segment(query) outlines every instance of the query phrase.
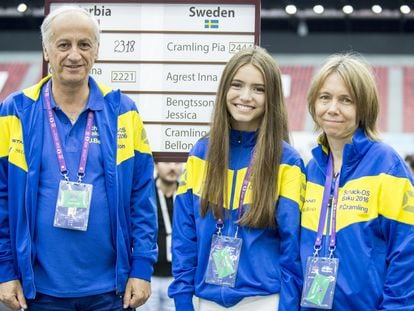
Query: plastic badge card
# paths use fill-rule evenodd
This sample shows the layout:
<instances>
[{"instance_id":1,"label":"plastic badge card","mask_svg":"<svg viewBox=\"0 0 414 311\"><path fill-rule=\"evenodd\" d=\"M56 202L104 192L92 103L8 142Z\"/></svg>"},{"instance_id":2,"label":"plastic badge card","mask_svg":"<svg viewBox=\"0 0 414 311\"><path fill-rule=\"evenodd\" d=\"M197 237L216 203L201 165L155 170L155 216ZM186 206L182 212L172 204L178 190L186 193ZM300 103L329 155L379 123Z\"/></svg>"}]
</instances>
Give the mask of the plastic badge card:
<instances>
[{"instance_id":1,"label":"plastic badge card","mask_svg":"<svg viewBox=\"0 0 414 311\"><path fill-rule=\"evenodd\" d=\"M225 236L213 235L208 265L206 275L206 283L224 286L234 287L236 278L242 243L242 239Z\"/></svg>"},{"instance_id":2,"label":"plastic badge card","mask_svg":"<svg viewBox=\"0 0 414 311\"><path fill-rule=\"evenodd\" d=\"M305 279L301 302L301 307L306 307L322 309L331 309L332 307L337 276L338 266L339 262L338 258L316 257L308 257L307 261Z\"/></svg>"},{"instance_id":3,"label":"plastic badge card","mask_svg":"<svg viewBox=\"0 0 414 311\"><path fill-rule=\"evenodd\" d=\"M54 221L54 226L68 229L85 231L87 230L91 199L93 186L90 184L86 184L66 181L62 180L59 186L58 199L56 205Z\"/></svg>"}]
</instances>

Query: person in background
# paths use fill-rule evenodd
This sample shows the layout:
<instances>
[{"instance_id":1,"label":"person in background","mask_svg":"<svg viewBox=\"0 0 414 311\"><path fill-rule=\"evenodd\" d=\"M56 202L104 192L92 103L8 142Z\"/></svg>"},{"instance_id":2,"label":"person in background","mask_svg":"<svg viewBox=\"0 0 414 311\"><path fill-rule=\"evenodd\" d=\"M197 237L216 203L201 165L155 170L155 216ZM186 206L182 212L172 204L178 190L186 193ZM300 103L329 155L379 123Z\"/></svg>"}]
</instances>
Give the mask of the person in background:
<instances>
[{"instance_id":1,"label":"person in background","mask_svg":"<svg viewBox=\"0 0 414 311\"><path fill-rule=\"evenodd\" d=\"M157 177L155 181L156 185L156 190L158 211L158 245L159 253L158 260L154 266L154 273L151 282L151 289L152 293L148 301L142 306L136 309L140 311L174 311L174 301L168 297L168 287L172 281L171 260L171 237L172 229L173 203L178 185L178 181L182 171L183 164L176 162L159 162L155 165Z\"/></svg>"},{"instance_id":2,"label":"person in background","mask_svg":"<svg viewBox=\"0 0 414 311\"><path fill-rule=\"evenodd\" d=\"M393 148L379 140L377 125L379 110L379 100L375 79L371 68L361 56L354 53L332 55L314 76L307 97L309 111L320 133L318 146L312 150L313 157L306 166L307 181L305 202L302 211L301 252L304 274L304 285L301 303L303 310L317 310L321 308L339 311L372 310L414 310L414 272L413 265L414 243L414 200L413 177L402 159Z\"/></svg>"},{"instance_id":3,"label":"person in background","mask_svg":"<svg viewBox=\"0 0 414 311\"><path fill-rule=\"evenodd\" d=\"M410 155L406 155L404 159L410 169L413 174L414 174L414 154L408 154Z\"/></svg>"},{"instance_id":4,"label":"person in background","mask_svg":"<svg viewBox=\"0 0 414 311\"><path fill-rule=\"evenodd\" d=\"M190 152L175 201L172 241L173 272L174 280L169 289L169 296L174 298L176 309L181 311L194 310L193 295L199 298L199 310L273 310L293 311L299 309L302 274L299 251L300 212L305 181L303 161L295 150L287 143L288 135L287 115L282 88L281 73L274 59L262 48L256 47L240 51L231 58L225 67L219 84L210 133L198 141Z\"/></svg>"},{"instance_id":5,"label":"person in background","mask_svg":"<svg viewBox=\"0 0 414 311\"><path fill-rule=\"evenodd\" d=\"M96 82L89 74L98 55L99 41L99 26L96 20L81 7L63 6L51 12L45 19L41 27L44 58L50 64L51 74L36 85L11 95L0 104L0 136L2 140L0 147L0 300L12 309L49 310L130 310L144 303L150 295L150 279L157 256L156 236L157 228L152 156L142 121L133 101L125 95Z\"/></svg>"}]
</instances>

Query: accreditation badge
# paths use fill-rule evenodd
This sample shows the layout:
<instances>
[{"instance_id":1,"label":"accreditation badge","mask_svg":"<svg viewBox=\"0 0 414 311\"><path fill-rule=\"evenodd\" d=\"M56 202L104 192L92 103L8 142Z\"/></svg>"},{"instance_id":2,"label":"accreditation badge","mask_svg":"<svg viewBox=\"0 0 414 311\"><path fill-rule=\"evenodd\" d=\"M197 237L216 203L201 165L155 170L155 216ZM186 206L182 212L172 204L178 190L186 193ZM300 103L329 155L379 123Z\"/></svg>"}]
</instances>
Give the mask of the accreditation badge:
<instances>
[{"instance_id":1,"label":"accreditation badge","mask_svg":"<svg viewBox=\"0 0 414 311\"><path fill-rule=\"evenodd\" d=\"M54 227L56 227L74 230L86 231L88 226L88 221L93 187L91 184L87 184L62 180L59 185L59 189L55 212L54 223Z\"/></svg>"},{"instance_id":2,"label":"accreditation badge","mask_svg":"<svg viewBox=\"0 0 414 311\"><path fill-rule=\"evenodd\" d=\"M224 286L234 287L236 279L242 242L240 238L218 235L213 235L210 252L205 281L206 283Z\"/></svg>"},{"instance_id":3,"label":"accreditation badge","mask_svg":"<svg viewBox=\"0 0 414 311\"><path fill-rule=\"evenodd\" d=\"M323 309L331 309L332 307L336 283L339 262L338 258L318 257L313 256L308 258L307 261L304 285L302 293L301 306L305 307Z\"/></svg>"}]
</instances>

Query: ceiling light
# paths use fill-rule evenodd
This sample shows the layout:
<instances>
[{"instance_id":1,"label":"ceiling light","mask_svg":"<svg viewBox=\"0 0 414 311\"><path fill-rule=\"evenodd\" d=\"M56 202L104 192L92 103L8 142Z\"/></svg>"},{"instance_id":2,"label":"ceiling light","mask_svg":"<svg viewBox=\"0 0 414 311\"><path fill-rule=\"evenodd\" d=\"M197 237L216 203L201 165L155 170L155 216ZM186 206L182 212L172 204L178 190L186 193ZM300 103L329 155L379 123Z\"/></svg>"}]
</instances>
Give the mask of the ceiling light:
<instances>
[{"instance_id":1,"label":"ceiling light","mask_svg":"<svg viewBox=\"0 0 414 311\"><path fill-rule=\"evenodd\" d=\"M411 11L410 7L407 5L401 5L400 8L400 10L402 14L409 14Z\"/></svg>"},{"instance_id":2,"label":"ceiling light","mask_svg":"<svg viewBox=\"0 0 414 311\"><path fill-rule=\"evenodd\" d=\"M345 5L342 9L344 13L348 15L352 13L353 13L353 7L350 5Z\"/></svg>"},{"instance_id":3,"label":"ceiling light","mask_svg":"<svg viewBox=\"0 0 414 311\"><path fill-rule=\"evenodd\" d=\"M382 11L382 7L379 5L373 5L371 9L372 9L372 12L376 14L380 14Z\"/></svg>"},{"instance_id":4,"label":"ceiling light","mask_svg":"<svg viewBox=\"0 0 414 311\"><path fill-rule=\"evenodd\" d=\"M28 7L26 3L20 3L17 7L17 11L20 13L25 13L27 11Z\"/></svg>"},{"instance_id":5,"label":"ceiling light","mask_svg":"<svg viewBox=\"0 0 414 311\"><path fill-rule=\"evenodd\" d=\"M324 7L321 5L315 5L313 8L314 13L318 14L322 14L324 11Z\"/></svg>"},{"instance_id":6,"label":"ceiling light","mask_svg":"<svg viewBox=\"0 0 414 311\"><path fill-rule=\"evenodd\" d=\"M285 12L290 15L293 15L297 13L297 9L295 5L287 5L285 8Z\"/></svg>"}]
</instances>

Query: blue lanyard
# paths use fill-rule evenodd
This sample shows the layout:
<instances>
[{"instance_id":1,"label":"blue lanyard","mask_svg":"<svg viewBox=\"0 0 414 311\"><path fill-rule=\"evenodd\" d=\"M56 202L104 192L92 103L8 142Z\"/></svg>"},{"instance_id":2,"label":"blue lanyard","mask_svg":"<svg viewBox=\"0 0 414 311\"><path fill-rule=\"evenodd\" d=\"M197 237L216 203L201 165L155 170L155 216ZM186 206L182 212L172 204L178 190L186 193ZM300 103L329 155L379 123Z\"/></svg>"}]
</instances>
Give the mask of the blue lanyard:
<instances>
[{"instance_id":1,"label":"blue lanyard","mask_svg":"<svg viewBox=\"0 0 414 311\"><path fill-rule=\"evenodd\" d=\"M327 168L323 199L321 209L316 240L314 246L315 251L314 255L316 256L321 248L322 242L323 230L325 225L327 212L332 192L332 186L334 181L332 201L332 224L330 237L329 248L332 254L336 247L336 222L337 206L339 186L340 174L338 173L333 181L333 160L331 152L329 156Z\"/></svg>"}]
</instances>

